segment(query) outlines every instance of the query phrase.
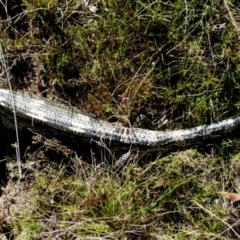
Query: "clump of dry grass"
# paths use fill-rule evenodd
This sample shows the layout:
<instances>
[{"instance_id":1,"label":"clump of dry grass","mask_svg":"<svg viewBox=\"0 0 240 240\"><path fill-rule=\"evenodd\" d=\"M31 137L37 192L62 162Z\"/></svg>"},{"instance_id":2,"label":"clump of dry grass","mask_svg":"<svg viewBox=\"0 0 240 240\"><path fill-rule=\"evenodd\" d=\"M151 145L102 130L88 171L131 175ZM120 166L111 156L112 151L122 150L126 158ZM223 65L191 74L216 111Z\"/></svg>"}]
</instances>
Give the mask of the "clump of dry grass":
<instances>
[{"instance_id":1,"label":"clump of dry grass","mask_svg":"<svg viewBox=\"0 0 240 240\"><path fill-rule=\"evenodd\" d=\"M50 98L60 98L79 108L102 118L113 120L124 119L130 126L138 114L144 114L156 122L165 117L167 123L161 128L186 128L215 121L239 114L239 59L239 1L189 1L175 1L135 1L77 1L13 0L0 3L0 25L2 53L1 79L14 78L13 88L20 88L35 93L40 93ZM14 239L148 239L221 239L230 238L235 239L239 238L238 210L223 204L223 198L216 193L223 191L239 192L239 179L238 142L216 143L211 153L201 153L194 149L156 158L150 163L139 164L145 159L130 161L119 174L110 164L100 165L86 163L91 156L73 156L63 147L48 149L41 145L40 149L28 148L22 167L24 177L22 182L15 183L15 165L8 159L8 170L11 174L7 187L2 190L1 207L8 211L1 215L0 228ZM68 164L62 163L67 160Z\"/></svg>"},{"instance_id":2,"label":"clump of dry grass","mask_svg":"<svg viewBox=\"0 0 240 240\"><path fill-rule=\"evenodd\" d=\"M205 156L194 150L189 150L170 155L156 160L147 164L143 167L134 162L128 164L119 176L110 166L93 166L82 159L77 157L73 158L71 164L71 169L66 165L61 165L43 160L31 163L31 178L19 185L10 185L12 189L21 189L21 194L10 195L6 190L5 198L8 194L11 201L17 202L15 205L10 203L9 199L5 199L4 205L11 205L6 224L10 227L13 236L26 239L53 239L61 237L61 239L107 239L146 239L172 238L183 239L187 237L191 239L203 239L210 238L223 239L227 236L237 237L239 233L237 219L238 210L224 204L223 198L216 193L223 189L235 189L235 179L231 176L233 167L239 164L234 158L230 159L228 167L224 159L214 156ZM14 166L11 171L14 173ZM24 199L22 203L19 199Z\"/></svg>"}]
</instances>

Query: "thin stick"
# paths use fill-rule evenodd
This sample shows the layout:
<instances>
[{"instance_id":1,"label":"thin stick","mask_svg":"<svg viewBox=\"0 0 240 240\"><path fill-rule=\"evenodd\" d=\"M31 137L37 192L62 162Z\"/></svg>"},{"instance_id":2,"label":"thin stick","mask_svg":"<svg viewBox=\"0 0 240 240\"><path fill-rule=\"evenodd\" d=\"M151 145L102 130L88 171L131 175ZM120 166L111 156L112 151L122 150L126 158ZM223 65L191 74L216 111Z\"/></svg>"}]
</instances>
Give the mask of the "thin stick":
<instances>
[{"instance_id":1,"label":"thin stick","mask_svg":"<svg viewBox=\"0 0 240 240\"><path fill-rule=\"evenodd\" d=\"M16 138L17 143L15 148L16 152L16 156L17 160L19 173L20 179L22 178L21 164L20 153L19 136L18 132L18 128L16 114L15 106L14 102L14 98L12 89L11 84L9 72L6 61L5 60L2 46L0 43L0 60L4 70L6 74L6 80L8 84L8 86L12 94L12 104L14 119L15 128Z\"/></svg>"}]
</instances>

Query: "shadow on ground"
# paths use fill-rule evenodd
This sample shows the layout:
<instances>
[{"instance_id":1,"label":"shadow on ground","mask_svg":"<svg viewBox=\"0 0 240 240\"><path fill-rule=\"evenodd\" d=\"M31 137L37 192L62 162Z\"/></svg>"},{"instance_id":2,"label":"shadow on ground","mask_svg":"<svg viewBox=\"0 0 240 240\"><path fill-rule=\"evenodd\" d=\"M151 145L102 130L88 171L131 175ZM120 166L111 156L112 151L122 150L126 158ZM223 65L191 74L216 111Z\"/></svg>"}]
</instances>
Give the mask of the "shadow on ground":
<instances>
[{"instance_id":1,"label":"shadow on ground","mask_svg":"<svg viewBox=\"0 0 240 240\"><path fill-rule=\"evenodd\" d=\"M8 159L12 159L10 158L16 159L16 148L15 150L14 145L16 142L16 137L15 132L11 131L10 131L4 127L2 123L0 123L1 134L0 135L0 182L0 186L4 186L7 182L8 174L6 166L7 160ZM24 132L23 133L19 133L20 144L21 156L22 157L27 147L31 142L31 134Z\"/></svg>"}]
</instances>

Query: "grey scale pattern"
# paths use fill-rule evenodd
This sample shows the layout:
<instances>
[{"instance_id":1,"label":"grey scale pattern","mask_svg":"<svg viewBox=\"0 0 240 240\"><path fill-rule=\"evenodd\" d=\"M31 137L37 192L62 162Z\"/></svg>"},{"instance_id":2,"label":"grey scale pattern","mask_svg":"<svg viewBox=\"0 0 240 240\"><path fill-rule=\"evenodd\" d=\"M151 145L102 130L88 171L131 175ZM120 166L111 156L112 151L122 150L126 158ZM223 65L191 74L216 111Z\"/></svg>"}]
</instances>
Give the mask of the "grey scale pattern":
<instances>
[{"instance_id":1,"label":"grey scale pattern","mask_svg":"<svg viewBox=\"0 0 240 240\"><path fill-rule=\"evenodd\" d=\"M210 138L230 130L240 125L240 117L232 118L208 125L204 125L188 129L168 131L156 131L138 128L121 127L102 120L99 120L85 113L80 111L73 107L51 101L47 99L21 91L12 91L5 89L0 89L0 114L9 119L13 119L13 104L14 104L17 117L21 127L26 127L35 128L39 124L44 127L48 131L56 133L61 132L69 136L73 136L79 139L83 138L88 141L94 140L98 141L116 143L120 148L121 145L130 146L135 146L151 148L158 148L172 144L177 145L186 142L190 142L196 139Z\"/></svg>"}]
</instances>

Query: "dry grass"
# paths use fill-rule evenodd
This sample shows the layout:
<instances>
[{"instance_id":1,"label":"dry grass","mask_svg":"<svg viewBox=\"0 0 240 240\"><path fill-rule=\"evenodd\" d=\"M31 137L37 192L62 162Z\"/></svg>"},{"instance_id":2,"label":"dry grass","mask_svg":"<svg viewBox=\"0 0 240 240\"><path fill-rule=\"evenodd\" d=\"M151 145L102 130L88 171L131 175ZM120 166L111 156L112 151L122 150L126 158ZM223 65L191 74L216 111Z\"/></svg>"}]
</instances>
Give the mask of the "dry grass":
<instances>
[{"instance_id":1,"label":"dry grass","mask_svg":"<svg viewBox=\"0 0 240 240\"><path fill-rule=\"evenodd\" d=\"M218 195L219 190L238 190L239 161L233 156L227 161L213 155L207 157L194 150L190 150L169 155L147 164L142 168L135 162L129 163L120 174L113 171L112 167L108 165L94 166L75 156L70 164L57 164L52 161L40 160L29 163L23 168L28 170L25 181L20 184L14 184L10 181L2 196L2 206L9 211L5 216L5 225L11 229L11 235L23 239L169 239L225 239L229 237L236 240L239 236L238 209L224 203L224 199ZM9 166L13 174L17 169L12 162Z\"/></svg>"},{"instance_id":2,"label":"dry grass","mask_svg":"<svg viewBox=\"0 0 240 240\"><path fill-rule=\"evenodd\" d=\"M121 121L126 125L132 125L139 114L146 114L150 120L157 122L155 129L172 129L187 128L206 123L210 123L239 114L240 76L239 14L240 8L238 1L154 1L90 1L79 1L11 0L6 4L0 3L0 24L2 55L0 80L14 79L11 85L15 89L22 89L57 100L58 98L96 116L111 121ZM0 229L10 239L225 239L238 239L240 234L238 208L227 204L217 193L223 191L239 192L239 142L223 138L223 141L198 149L193 148L182 152L170 153L166 156L152 156L152 162L145 162L144 156L133 158L119 173L110 163L120 156L110 159L104 150L102 155L77 155L74 149L68 149L54 142L39 142L36 148L32 143L22 155L22 181L16 181L19 176L15 162L15 156L9 153L7 157L8 183L2 188L0 224ZM5 154L1 148L1 157Z\"/></svg>"}]
</instances>

